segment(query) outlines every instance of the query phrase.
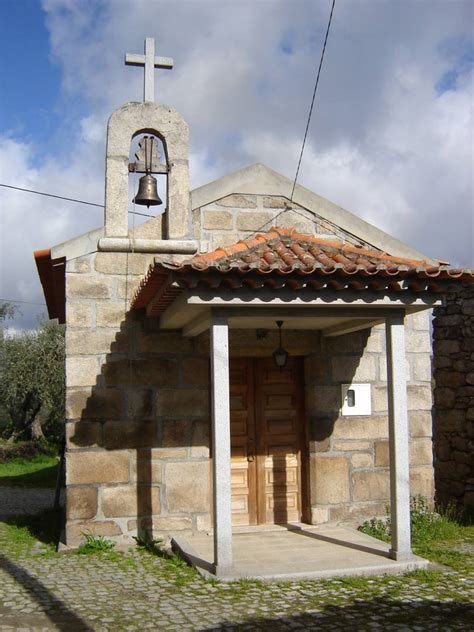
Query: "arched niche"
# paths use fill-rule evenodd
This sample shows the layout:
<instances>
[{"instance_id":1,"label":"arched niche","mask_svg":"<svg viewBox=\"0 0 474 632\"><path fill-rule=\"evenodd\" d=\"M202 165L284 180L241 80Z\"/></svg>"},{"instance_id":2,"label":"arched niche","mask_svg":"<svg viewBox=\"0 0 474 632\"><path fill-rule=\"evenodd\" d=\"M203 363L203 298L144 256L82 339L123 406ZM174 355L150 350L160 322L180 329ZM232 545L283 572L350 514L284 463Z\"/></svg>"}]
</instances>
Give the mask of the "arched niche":
<instances>
[{"instance_id":1,"label":"arched niche","mask_svg":"<svg viewBox=\"0 0 474 632\"><path fill-rule=\"evenodd\" d=\"M147 129L137 131L132 138L129 155L129 185L128 204L129 216L128 223L130 229L148 221L150 215L155 217L163 226L159 235L160 239L165 233L164 223L168 206L168 191L167 186L169 161L165 138L161 139L159 134L154 130ZM146 174L147 168L151 168L149 172L155 179L157 183L157 193L162 201L162 205L152 205L148 207L134 203L134 199L138 192L141 178Z\"/></svg>"},{"instance_id":2,"label":"arched niche","mask_svg":"<svg viewBox=\"0 0 474 632\"><path fill-rule=\"evenodd\" d=\"M114 112L109 119L107 131L105 206L105 236L110 237L128 237L128 208L129 194L128 190L130 149L132 140L136 135L146 132L158 136L162 141L165 148L168 167L167 186L167 210L165 220L165 235L167 239L186 239L189 234L189 171L188 160L189 132L187 124L178 112L168 106L151 102L139 103L132 102L126 104Z\"/></svg>"}]
</instances>

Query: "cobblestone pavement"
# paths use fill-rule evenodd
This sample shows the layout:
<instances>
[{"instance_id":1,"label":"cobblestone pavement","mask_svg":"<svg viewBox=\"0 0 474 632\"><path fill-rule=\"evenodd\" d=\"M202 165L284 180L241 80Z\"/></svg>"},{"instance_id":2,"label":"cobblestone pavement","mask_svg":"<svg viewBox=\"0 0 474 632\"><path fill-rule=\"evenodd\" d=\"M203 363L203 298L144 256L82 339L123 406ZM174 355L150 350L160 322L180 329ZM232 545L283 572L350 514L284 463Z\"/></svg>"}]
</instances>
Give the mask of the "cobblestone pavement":
<instances>
[{"instance_id":1,"label":"cobblestone pavement","mask_svg":"<svg viewBox=\"0 0 474 632\"><path fill-rule=\"evenodd\" d=\"M32 544L30 540L12 542L7 525L0 524L0 630L101 630L294 630L473 630L474 566L471 552L457 553L470 559L463 573L452 571L420 571L401 576L262 584L246 580L231 584L205 581L180 561L160 558L145 552L112 552L88 555L74 553L56 554L50 545Z\"/></svg>"}]
</instances>

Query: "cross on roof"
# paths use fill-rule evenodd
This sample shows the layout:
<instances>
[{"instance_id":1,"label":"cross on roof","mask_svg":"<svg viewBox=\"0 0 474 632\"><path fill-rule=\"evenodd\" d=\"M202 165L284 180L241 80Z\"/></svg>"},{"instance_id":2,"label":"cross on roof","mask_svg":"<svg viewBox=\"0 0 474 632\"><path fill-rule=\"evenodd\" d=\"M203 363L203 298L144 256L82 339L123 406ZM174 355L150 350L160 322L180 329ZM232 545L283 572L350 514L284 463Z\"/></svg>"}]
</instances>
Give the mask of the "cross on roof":
<instances>
[{"instance_id":1,"label":"cross on roof","mask_svg":"<svg viewBox=\"0 0 474 632\"><path fill-rule=\"evenodd\" d=\"M155 43L154 38L145 38L144 55L126 53L125 58L125 65L144 66L144 101L154 101L154 68L172 69L174 63L172 58L164 57L155 57Z\"/></svg>"}]
</instances>

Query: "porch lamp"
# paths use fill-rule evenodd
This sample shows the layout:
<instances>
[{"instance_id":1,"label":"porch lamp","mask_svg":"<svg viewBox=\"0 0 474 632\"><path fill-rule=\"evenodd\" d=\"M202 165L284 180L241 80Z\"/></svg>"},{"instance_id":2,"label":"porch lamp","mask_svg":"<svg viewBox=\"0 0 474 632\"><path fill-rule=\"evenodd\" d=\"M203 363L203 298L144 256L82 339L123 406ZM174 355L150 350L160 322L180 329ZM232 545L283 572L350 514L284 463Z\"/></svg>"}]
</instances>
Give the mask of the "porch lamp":
<instances>
[{"instance_id":1,"label":"porch lamp","mask_svg":"<svg viewBox=\"0 0 474 632\"><path fill-rule=\"evenodd\" d=\"M277 326L279 331L279 347L273 352L273 356L276 366L281 369L285 367L288 359L289 354L282 346L282 336L281 329L284 321L276 321Z\"/></svg>"}]
</instances>

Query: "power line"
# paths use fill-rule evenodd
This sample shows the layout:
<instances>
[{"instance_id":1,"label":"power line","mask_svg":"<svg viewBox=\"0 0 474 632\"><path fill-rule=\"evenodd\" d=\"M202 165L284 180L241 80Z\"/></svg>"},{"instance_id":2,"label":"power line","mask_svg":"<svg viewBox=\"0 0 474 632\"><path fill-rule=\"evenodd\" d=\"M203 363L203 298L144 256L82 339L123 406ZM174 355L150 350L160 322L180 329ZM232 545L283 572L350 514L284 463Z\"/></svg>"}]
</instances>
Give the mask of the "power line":
<instances>
[{"instance_id":1,"label":"power line","mask_svg":"<svg viewBox=\"0 0 474 632\"><path fill-rule=\"evenodd\" d=\"M309 127L310 123L317 90L323 62L327 42L335 4L335 0L333 0L329 19L322 51L316 80L311 103L302 146L297 167L290 200L293 201L293 197L299 172L304 150Z\"/></svg>"},{"instance_id":2,"label":"power line","mask_svg":"<svg viewBox=\"0 0 474 632\"><path fill-rule=\"evenodd\" d=\"M82 204L101 208L105 208L103 204L99 204L77 199L62 196L54 194L43 192L28 189L0 183L0 187L2 187L35 194L44 196ZM129 211L130 213L146 217L156 217L153 215L147 214L134 211Z\"/></svg>"},{"instance_id":3,"label":"power line","mask_svg":"<svg viewBox=\"0 0 474 632\"><path fill-rule=\"evenodd\" d=\"M47 305L44 303L40 303L25 301L19 300L15 300L4 298L0 298L0 301L8 303L23 304L33 305L45 307Z\"/></svg>"}]
</instances>

